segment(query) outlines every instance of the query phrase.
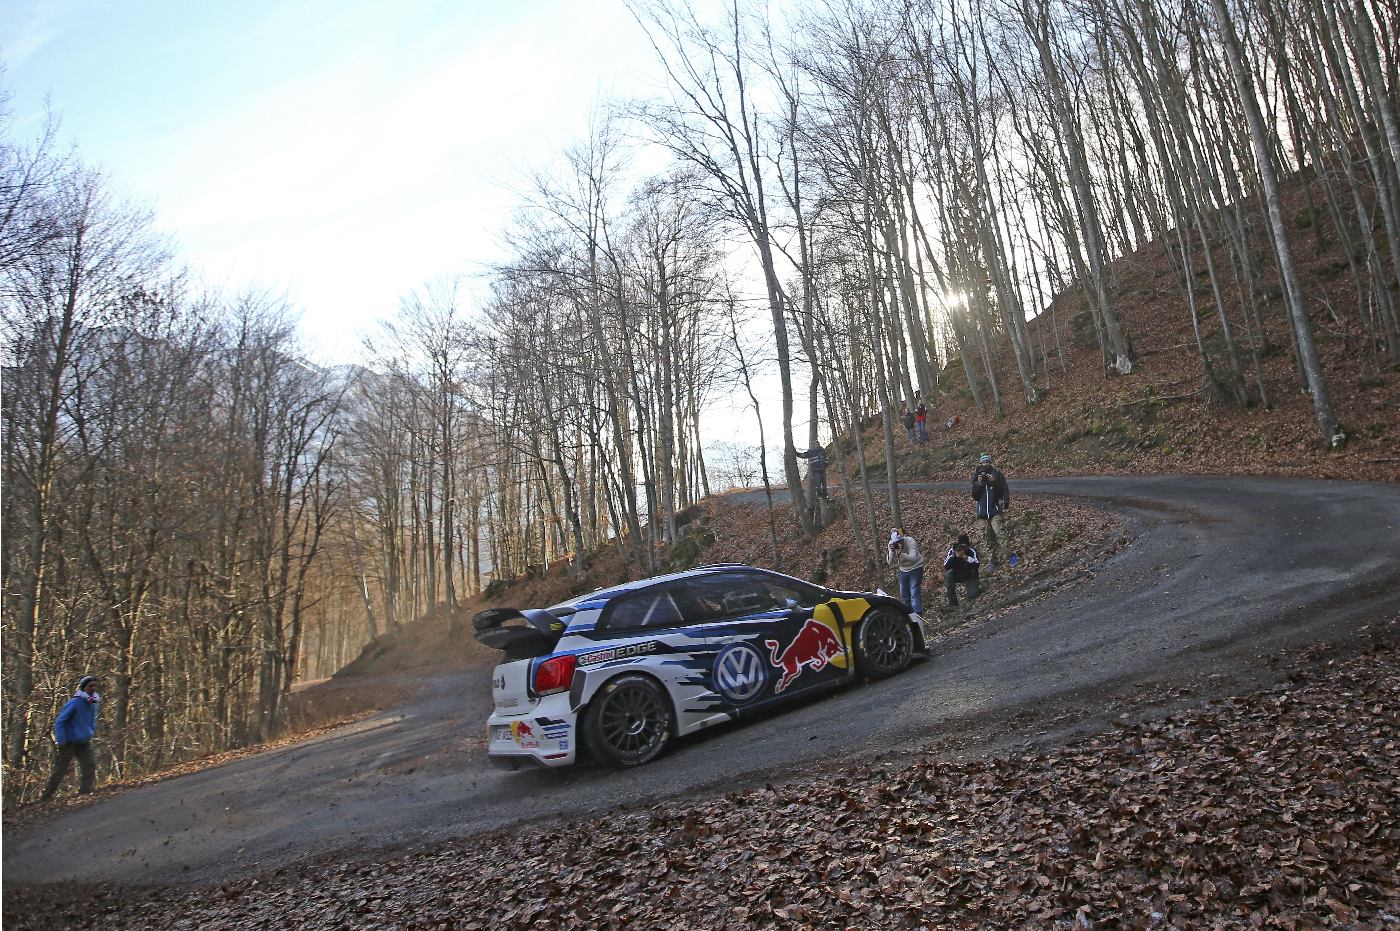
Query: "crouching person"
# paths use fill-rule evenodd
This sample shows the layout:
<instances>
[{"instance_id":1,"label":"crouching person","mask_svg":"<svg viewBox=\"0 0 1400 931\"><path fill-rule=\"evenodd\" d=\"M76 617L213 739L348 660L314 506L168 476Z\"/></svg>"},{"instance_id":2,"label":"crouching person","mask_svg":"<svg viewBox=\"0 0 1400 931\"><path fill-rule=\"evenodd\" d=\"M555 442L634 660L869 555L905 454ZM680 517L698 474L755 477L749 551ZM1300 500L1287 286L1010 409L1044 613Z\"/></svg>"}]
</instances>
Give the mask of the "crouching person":
<instances>
[{"instance_id":1,"label":"crouching person","mask_svg":"<svg viewBox=\"0 0 1400 931\"><path fill-rule=\"evenodd\" d=\"M957 585L962 582L966 589L966 596L970 601L979 595L979 583L980 561L977 551L971 544L967 534L962 534L949 548L943 564L946 593L949 607L958 606Z\"/></svg>"}]
</instances>

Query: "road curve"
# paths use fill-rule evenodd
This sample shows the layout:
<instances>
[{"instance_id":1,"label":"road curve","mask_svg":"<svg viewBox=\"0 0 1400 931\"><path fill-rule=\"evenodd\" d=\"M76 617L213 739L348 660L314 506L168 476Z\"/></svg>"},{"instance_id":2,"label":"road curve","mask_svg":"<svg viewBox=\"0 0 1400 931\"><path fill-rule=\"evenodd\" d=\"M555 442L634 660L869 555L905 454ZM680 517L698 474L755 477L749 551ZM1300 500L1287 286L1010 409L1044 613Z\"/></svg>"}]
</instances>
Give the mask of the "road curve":
<instances>
[{"instance_id":1,"label":"road curve","mask_svg":"<svg viewBox=\"0 0 1400 931\"><path fill-rule=\"evenodd\" d=\"M1268 659L1282 649L1318 640L1345 640L1369 619L1400 612L1400 486L1289 479L1162 476L1014 481L1015 494L1071 495L1117 511L1130 526L1135 542L1106 560L1092 580L1015 610L938 645L932 658L888 682L859 687L688 740L646 768L618 773L579 766L572 771L501 773L485 765L480 735L489 697L484 672L439 677L410 705L287 748L134 790L46 822L25 837L4 839L4 881L111 881L158 884L226 880L328 854L453 837L520 822L602 812L618 805L730 790L767 779L792 778L860 753L915 751L937 741L942 752L1012 746L1029 737L1100 725L1117 711L1189 686L1195 699L1270 679Z\"/></svg>"}]
</instances>

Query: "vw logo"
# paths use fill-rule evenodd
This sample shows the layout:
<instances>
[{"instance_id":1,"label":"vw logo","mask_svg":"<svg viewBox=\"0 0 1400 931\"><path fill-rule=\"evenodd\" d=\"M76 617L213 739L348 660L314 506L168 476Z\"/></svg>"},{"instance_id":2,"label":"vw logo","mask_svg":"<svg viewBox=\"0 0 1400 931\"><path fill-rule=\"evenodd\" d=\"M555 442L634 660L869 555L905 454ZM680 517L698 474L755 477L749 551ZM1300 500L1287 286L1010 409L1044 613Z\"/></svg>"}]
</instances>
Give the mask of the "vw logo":
<instances>
[{"instance_id":1,"label":"vw logo","mask_svg":"<svg viewBox=\"0 0 1400 931\"><path fill-rule=\"evenodd\" d=\"M718 653L715 661L714 674L715 687L722 696L735 704L742 704L755 698L766 684L767 666L758 650L747 643L740 642L728 645Z\"/></svg>"}]
</instances>

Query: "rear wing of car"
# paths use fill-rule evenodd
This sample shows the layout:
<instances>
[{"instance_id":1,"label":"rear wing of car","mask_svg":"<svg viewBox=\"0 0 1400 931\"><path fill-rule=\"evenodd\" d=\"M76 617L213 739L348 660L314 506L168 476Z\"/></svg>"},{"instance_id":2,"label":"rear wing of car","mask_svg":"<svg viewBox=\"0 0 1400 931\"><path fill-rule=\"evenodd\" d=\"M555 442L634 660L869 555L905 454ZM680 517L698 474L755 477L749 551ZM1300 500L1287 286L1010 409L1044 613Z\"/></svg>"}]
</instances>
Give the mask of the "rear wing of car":
<instances>
[{"instance_id":1,"label":"rear wing of car","mask_svg":"<svg viewBox=\"0 0 1400 931\"><path fill-rule=\"evenodd\" d=\"M551 652L559 640L566 626L565 620L548 610L537 609L494 608L478 612L473 618L476 640L486 646L504 651L509 659L529 658Z\"/></svg>"}]
</instances>

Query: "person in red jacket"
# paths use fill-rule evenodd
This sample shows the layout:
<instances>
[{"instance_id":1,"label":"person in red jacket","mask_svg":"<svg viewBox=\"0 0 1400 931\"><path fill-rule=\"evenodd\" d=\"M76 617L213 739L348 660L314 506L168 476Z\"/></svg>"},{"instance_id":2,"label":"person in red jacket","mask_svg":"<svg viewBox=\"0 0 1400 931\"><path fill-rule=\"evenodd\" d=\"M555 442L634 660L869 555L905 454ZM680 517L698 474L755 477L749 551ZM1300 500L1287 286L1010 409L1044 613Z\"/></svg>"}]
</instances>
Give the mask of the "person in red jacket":
<instances>
[{"instance_id":1,"label":"person in red jacket","mask_svg":"<svg viewBox=\"0 0 1400 931\"><path fill-rule=\"evenodd\" d=\"M928 408L925 403L920 399L914 411L915 417L915 423L918 436L918 442L923 443L928 442L927 425Z\"/></svg>"}]
</instances>

